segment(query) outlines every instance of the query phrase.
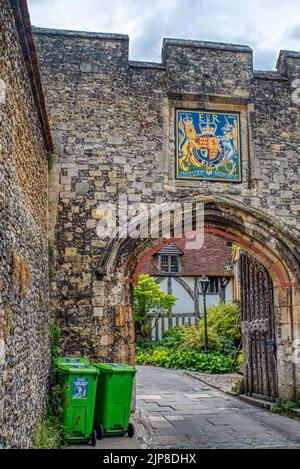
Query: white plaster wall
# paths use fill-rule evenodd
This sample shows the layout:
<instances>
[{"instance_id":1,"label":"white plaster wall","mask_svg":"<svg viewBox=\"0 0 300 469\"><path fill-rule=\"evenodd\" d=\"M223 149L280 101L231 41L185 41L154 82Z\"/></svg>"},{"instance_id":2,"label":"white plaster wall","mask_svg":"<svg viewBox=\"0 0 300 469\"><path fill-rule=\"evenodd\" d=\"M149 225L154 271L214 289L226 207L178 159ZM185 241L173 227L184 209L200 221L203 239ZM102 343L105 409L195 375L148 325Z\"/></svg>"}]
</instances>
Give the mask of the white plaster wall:
<instances>
[{"instance_id":1,"label":"white plaster wall","mask_svg":"<svg viewBox=\"0 0 300 469\"><path fill-rule=\"evenodd\" d=\"M185 289L172 277L172 294L178 298L176 303L173 309L173 313L194 313L194 306L193 301L191 297ZM231 303L233 294L232 279L229 283L225 289L225 299L226 303ZM214 295L208 294L206 298L207 302L207 305L212 305L219 304L219 294ZM168 293L168 282L167 278L163 278L160 283L161 289L166 293ZM183 280L188 284L190 288L194 291L194 277L183 277ZM199 304L200 308L200 313L203 312L203 298L200 294Z\"/></svg>"},{"instance_id":2,"label":"white plaster wall","mask_svg":"<svg viewBox=\"0 0 300 469\"><path fill-rule=\"evenodd\" d=\"M228 303L232 303L233 299L233 281L231 278L228 284L225 289L225 302Z\"/></svg>"},{"instance_id":3,"label":"white plaster wall","mask_svg":"<svg viewBox=\"0 0 300 469\"><path fill-rule=\"evenodd\" d=\"M176 303L172 310L175 313L194 313L194 303L192 298L186 290L173 278L172 281L172 294L176 297L178 298ZM193 291L194 288L193 285L190 285ZM186 281L186 278L183 279Z\"/></svg>"},{"instance_id":4,"label":"white plaster wall","mask_svg":"<svg viewBox=\"0 0 300 469\"><path fill-rule=\"evenodd\" d=\"M206 296L206 306L219 304L220 298L219 299L219 294L213 295L210 294ZM199 304L200 315L203 315L203 297L204 296L200 295Z\"/></svg>"}]
</instances>

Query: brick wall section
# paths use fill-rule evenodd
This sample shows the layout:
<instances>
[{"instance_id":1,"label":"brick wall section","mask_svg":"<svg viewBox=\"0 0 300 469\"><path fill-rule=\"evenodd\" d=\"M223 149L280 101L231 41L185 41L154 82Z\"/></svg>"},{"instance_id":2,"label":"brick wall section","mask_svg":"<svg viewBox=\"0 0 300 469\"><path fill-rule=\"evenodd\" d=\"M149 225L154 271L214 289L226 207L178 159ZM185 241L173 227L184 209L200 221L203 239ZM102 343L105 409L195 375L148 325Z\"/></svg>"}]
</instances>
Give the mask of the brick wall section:
<instances>
[{"instance_id":1,"label":"brick wall section","mask_svg":"<svg viewBox=\"0 0 300 469\"><path fill-rule=\"evenodd\" d=\"M199 276L203 275L212 276L231 276L230 272L226 269L226 265L231 263L231 255L232 247L227 244L225 240L216 236L208 234L205 234L204 243L202 248L198 250L193 250L185 249L185 243L183 240L179 240L175 243L179 249L183 252L183 256L180 256L180 276ZM154 255L147 259L144 263L141 269L141 273L152 275L159 275L158 264L158 257Z\"/></svg>"},{"instance_id":2,"label":"brick wall section","mask_svg":"<svg viewBox=\"0 0 300 469\"><path fill-rule=\"evenodd\" d=\"M50 354L49 331L48 255L47 212L47 152L43 128L33 95L32 82L29 76L20 44L20 39L11 6L14 2L0 0L0 84L1 88L0 111L0 445L6 448L28 448L32 446L32 434L42 412L48 383Z\"/></svg>"}]
</instances>

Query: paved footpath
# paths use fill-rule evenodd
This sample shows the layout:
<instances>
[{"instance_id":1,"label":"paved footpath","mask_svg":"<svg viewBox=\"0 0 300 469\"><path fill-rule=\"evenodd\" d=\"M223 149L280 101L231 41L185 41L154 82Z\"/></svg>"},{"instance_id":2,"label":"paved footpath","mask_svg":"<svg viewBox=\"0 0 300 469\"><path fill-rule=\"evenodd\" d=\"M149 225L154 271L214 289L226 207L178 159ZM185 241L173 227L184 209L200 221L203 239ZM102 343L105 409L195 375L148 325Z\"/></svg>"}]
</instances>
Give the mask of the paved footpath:
<instances>
[{"instance_id":1,"label":"paved footpath","mask_svg":"<svg viewBox=\"0 0 300 469\"><path fill-rule=\"evenodd\" d=\"M136 416L132 418L136 428L135 438L123 437L106 437L97 442L96 447L84 445L73 445L68 448L76 449L86 448L95 449L130 449L144 448L149 449L162 448L166 449L217 448L300 448L300 422L289 418L276 415L240 401L180 371L144 366L138 366L136 389L137 397L137 403Z\"/></svg>"},{"instance_id":2,"label":"paved footpath","mask_svg":"<svg viewBox=\"0 0 300 469\"><path fill-rule=\"evenodd\" d=\"M138 366L137 381L137 414L142 416L147 435L139 439L149 448L270 448L300 448L300 422L289 418L270 413L243 402L211 387L204 383L186 375L181 371L144 366Z\"/></svg>"}]
</instances>

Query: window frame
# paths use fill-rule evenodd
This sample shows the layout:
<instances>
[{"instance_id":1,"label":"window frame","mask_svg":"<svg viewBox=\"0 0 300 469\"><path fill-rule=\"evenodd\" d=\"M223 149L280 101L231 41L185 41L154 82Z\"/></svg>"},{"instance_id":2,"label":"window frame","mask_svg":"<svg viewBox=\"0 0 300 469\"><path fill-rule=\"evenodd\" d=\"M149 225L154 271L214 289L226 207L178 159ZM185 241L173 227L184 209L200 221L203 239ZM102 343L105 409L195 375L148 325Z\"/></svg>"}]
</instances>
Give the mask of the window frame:
<instances>
[{"instance_id":1,"label":"window frame","mask_svg":"<svg viewBox=\"0 0 300 469\"><path fill-rule=\"evenodd\" d=\"M180 259L179 254L165 254L161 253L163 254L159 254L159 261L158 265L159 269L159 275L172 275L177 276L175 275L180 275ZM168 259L168 267L166 272L166 270L162 270L162 258L164 257ZM172 259L176 260L175 261L176 267L175 265L176 271L172 271L173 266L174 268L174 263L172 266ZM164 262L164 266L166 265Z\"/></svg>"},{"instance_id":2,"label":"window frame","mask_svg":"<svg viewBox=\"0 0 300 469\"><path fill-rule=\"evenodd\" d=\"M210 283L208 289L207 294L215 295L219 295L220 293L220 278L217 276L210 276L212 277L208 277L210 281ZM213 289L211 288L212 286L213 284Z\"/></svg>"}]
</instances>

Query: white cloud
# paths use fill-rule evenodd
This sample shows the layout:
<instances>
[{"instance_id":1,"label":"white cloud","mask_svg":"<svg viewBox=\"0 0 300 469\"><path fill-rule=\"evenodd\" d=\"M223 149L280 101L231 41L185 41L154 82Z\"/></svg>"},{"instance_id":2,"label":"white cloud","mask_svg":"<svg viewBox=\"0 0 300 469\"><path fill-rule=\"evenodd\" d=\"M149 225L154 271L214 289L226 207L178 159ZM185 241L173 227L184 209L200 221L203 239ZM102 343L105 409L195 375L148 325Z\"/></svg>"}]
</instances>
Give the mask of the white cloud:
<instances>
[{"instance_id":1,"label":"white cloud","mask_svg":"<svg viewBox=\"0 0 300 469\"><path fill-rule=\"evenodd\" d=\"M171 37L241 43L249 45L254 48L254 57L255 67L261 69L273 69L280 49L300 49L300 10L298 0L253 0L249 2L243 2L236 0L102 0L28 0L32 23L37 26L66 29L120 33L128 34L130 38L130 59L160 61L161 43L163 37Z\"/></svg>"}]
</instances>

